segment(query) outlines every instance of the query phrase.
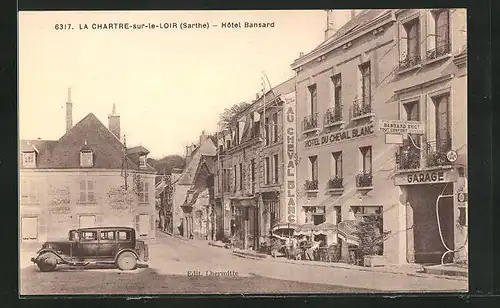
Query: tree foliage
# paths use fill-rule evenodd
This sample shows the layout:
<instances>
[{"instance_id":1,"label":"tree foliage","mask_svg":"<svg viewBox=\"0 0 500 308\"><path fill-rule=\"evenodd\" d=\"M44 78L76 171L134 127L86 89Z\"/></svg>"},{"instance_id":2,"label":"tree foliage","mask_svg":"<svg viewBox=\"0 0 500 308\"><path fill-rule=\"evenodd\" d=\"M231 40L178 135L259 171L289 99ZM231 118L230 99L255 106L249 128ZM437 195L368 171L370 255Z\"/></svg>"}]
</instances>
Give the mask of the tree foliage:
<instances>
[{"instance_id":1,"label":"tree foliage","mask_svg":"<svg viewBox=\"0 0 500 308\"><path fill-rule=\"evenodd\" d=\"M159 174L170 174L172 170L173 169L177 168L182 169L185 167L185 158L179 155L169 155L157 160L152 158L148 159L148 164L149 164L154 167Z\"/></svg>"},{"instance_id":2,"label":"tree foliage","mask_svg":"<svg viewBox=\"0 0 500 308\"><path fill-rule=\"evenodd\" d=\"M241 103L235 104L229 108L226 108L219 116L221 127L223 129L229 128L230 123L235 121L238 115L245 109L250 106L250 104L246 102L239 102Z\"/></svg>"},{"instance_id":3,"label":"tree foliage","mask_svg":"<svg viewBox=\"0 0 500 308\"><path fill-rule=\"evenodd\" d=\"M380 215L369 215L363 217L356 225L356 231L353 233L359 238L359 248L361 255L361 257L367 255L378 255L382 253L383 247L383 243L390 233L390 231L382 231L382 219Z\"/></svg>"}]
</instances>

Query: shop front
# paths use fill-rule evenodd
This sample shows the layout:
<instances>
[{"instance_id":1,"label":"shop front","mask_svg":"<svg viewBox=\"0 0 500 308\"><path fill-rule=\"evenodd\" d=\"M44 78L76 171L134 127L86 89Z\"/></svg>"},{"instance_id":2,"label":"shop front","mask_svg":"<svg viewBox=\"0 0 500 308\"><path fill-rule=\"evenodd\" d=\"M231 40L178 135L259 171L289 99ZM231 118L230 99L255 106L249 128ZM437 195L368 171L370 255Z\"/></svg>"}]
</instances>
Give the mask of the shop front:
<instances>
[{"instance_id":1,"label":"shop front","mask_svg":"<svg viewBox=\"0 0 500 308\"><path fill-rule=\"evenodd\" d=\"M259 246L259 241L258 210L256 197L241 197L237 198L231 199L231 210L232 214L231 221L231 236L237 239L237 246L242 249L249 249L256 250Z\"/></svg>"},{"instance_id":2,"label":"shop front","mask_svg":"<svg viewBox=\"0 0 500 308\"><path fill-rule=\"evenodd\" d=\"M431 264L447 263L452 262L455 248L455 201L454 186L458 178L457 169L450 167L444 169L402 173L395 175L395 185L400 187L403 199L406 203L406 221L407 229L406 236L407 250L407 261L412 263Z\"/></svg>"}]
</instances>

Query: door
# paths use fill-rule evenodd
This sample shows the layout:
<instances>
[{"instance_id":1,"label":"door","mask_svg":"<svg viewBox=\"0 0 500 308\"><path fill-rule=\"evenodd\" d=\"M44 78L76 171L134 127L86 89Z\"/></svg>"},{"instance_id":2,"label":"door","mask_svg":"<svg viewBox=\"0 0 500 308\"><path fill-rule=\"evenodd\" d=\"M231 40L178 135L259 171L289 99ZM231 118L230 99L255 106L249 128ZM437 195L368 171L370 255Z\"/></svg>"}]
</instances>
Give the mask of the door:
<instances>
[{"instance_id":1,"label":"door","mask_svg":"<svg viewBox=\"0 0 500 308\"><path fill-rule=\"evenodd\" d=\"M141 214L139 217L139 235L142 236L147 236L149 232L150 220L150 219L149 215L145 214Z\"/></svg>"},{"instance_id":2,"label":"door","mask_svg":"<svg viewBox=\"0 0 500 308\"><path fill-rule=\"evenodd\" d=\"M79 240L77 252L75 253L75 257L84 258L96 258L98 251L98 234L97 230L85 230L80 232L80 240Z\"/></svg>"},{"instance_id":3,"label":"door","mask_svg":"<svg viewBox=\"0 0 500 308\"><path fill-rule=\"evenodd\" d=\"M115 255L117 248L117 240L116 231L114 230L101 230L99 233L99 243L97 253L99 258L100 257L109 258L113 258Z\"/></svg>"},{"instance_id":4,"label":"door","mask_svg":"<svg viewBox=\"0 0 500 308\"><path fill-rule=\"evenodd\" d=\"M36 217L23 217L21 221L21 236L23 241L36 241L38 238L38 218Z\"/></svg>"},{"instance_id":5,"label":"door","mask_svg":"<svg viewBox=\"0 0 500 308\"><path fill-rule=\"evenodd\" d=\"M95 227L96 221L96 216L94 215L83 215L79 216L79 228L84 228Z\"/></svg>"}]
</instances>

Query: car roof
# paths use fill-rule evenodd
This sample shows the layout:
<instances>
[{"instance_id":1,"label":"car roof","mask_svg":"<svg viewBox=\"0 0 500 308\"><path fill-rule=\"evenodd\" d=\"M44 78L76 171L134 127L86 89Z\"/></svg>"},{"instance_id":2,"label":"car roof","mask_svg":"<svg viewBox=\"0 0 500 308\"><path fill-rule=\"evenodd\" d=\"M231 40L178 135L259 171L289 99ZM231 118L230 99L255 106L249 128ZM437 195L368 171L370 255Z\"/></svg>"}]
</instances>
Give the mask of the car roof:
<instances>
[{"instance_id":1,"label":"car roof","mask_svg":"<svg viewBox=\"0 0 500 308\"><path fill-rule=\"evenodd\" d=\"M134 228L128 227L122 227L117 226L113 227L94 227L75 229L80 231L84 231L105 230L125 230L134 231Z\"/></svg>"}]
</instances>

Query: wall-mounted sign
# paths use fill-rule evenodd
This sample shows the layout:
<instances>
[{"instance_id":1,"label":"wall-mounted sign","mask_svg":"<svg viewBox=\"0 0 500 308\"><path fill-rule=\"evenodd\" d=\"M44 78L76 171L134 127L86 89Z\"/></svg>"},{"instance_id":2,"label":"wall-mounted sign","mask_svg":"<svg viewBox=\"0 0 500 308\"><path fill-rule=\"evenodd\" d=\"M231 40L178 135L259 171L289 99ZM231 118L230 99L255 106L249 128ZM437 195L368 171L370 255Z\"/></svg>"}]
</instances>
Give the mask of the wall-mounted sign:
<instances>
[{"instance_id":1,"label":"wall-mounted sign","mask_svg":"<svg viewBox=\"0 0 500 308\"><path fill-rule=\"evenodd\" d=\"M451 182L455 182L458 177L456 170L452 169L448 170L430 171L413 172L409 173L397 174L394 177L394 181L396 186L403 185L430 184Z\"/></svg>"},{"instance_id":2,"label":"wall-mounted sign","mask_svg":"<svg viewBox=\"0 0 500 308\"><path fill-rule=\"evenodd\" d=\"M458 157L457 153L455 151L451 150L447 152L446 156L448 161L452 163L456 161Z\"/></svg>"},{"instance_id":3,"label":"wall-mounted sign","mask_svg":"<svg viewBox=\"0 0 500 308\"><path fill-rule=\"evenodd\" d=\"M385 133L398 134L408 133L413 134L425 134L425 126L423 122L417 121L390 120L379 120L379 130L385 132Z\"/></svg>"},{"instance_id":4,"label":"wall-mounted sign","mask_svg":"<svg viewBox=\"0 0 500 308\"><path fill-rule=\"evenodd\" d=\"M359 127L352 128L336 132L322 136L313 138L306 140L304 145L307 148L324 145L337 142L354 139L364 136L374 134L374 125L370 123L370 125Z\"/></svg>"},{"instance_id":5,"label":"wall-mounted sign","mask_svg":"<svg viewBox=\"0 0 500 308\"><path fill-rule=\"evenodd\" d=\"M287 222L294 223L297 221L296 217L297 213L296 184L296 163L295 159L296 155L296 101L295 91L283 96L284 104L283 120L284 126L285 139L283 143L284 149L284 161L286 170L285 175L285 197L287 209L286 214L287 212L286 218Z\"/></svg>"}]
</instances>

